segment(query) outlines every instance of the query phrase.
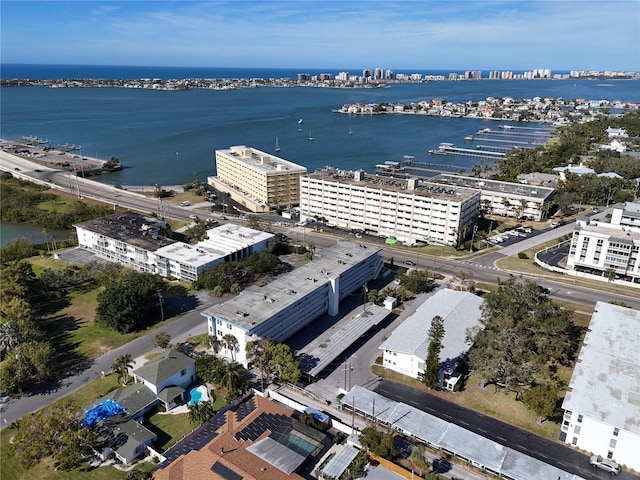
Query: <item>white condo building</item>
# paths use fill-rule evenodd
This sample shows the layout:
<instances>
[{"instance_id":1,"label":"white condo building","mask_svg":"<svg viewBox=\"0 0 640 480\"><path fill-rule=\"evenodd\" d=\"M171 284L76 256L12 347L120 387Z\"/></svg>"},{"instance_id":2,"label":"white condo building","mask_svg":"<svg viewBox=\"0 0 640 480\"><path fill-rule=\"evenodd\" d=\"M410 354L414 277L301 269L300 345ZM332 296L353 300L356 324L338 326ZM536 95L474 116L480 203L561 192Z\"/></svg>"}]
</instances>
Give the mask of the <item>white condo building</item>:
<instances>
[{"instance_id":1,"label":"white condo building","mask_svg":"<svg viewBox=\"0 0 640 480\"><path fill-rule=\"evenodd\" d=\"M475 188L481 190L481 206L488 213L508 217L521 218L534 221L540 221L545 218L554 195L555 189L549 187L537 186L458 175L450 174L441 174L433 178L434 182L469 188Z\"/></svg>"},{"instance_id":2,"label":"white condo building","mask_svg":"<svg viewBox=\"0 0 640 480\"><path fill-rule=\"evenodd\" d=\"M232 351L222 348L221 353L247 366L248 362L245 349L248 342L264 338L270 338L280 343L324 314L337 315L339 307L339 302L354 291L361 290L367 282L378 277L384 263L379 249L349 241L340 241L334 246L317 251L313 260L287 274L279 276L265 286L251 286L235 297L201 312L207 320L208 333L221 340L228 334L233 335L238 343L236 350Z\"/></svg>"},{"instance_id":3,"label":"white condo building","mask_svg":"<svg viewBox=\"0 0 640 480\"><path fill-rule=\"evenodd\" d=\"M167 224L162 220L132 212L123 213L86 221L75 225L79 246L107 260L119 263L139 271L190 281L197 280L199 273L222 262L237 260L257 252L268 250L268 242L274 238L273 234L233 224L227 224L208 230L206 239L193 246L164 237L163 231Z\"/></svg>"},{"instance_id":4,"label":"white condo building","mask_svg":"<svg viewBox=\"0 0 640 480\"><path fill-rule=\"evenodd\" d=\"M564 415L561 438L567 443L581 449L613 460L629 468L640 472L640 311L597 301L563 404Z\"/></svg>"},{"instance_id":5,"label":"white condo building","mask_svg":"<svg viewBox=\"0 0 640 480\"><path fill-rule=\"evenodd\" d=\"M299 197L299 178L307 172L307 168L281 158L253 148L241 145L215 151L217 176L207 177L208 184L221 191L228 193L233 200L254 212L266 212L279 206L289 207L298 203ZM276 140L276 149L279 148Z\"/></svg>"},{"instance_id":6,"label":"white condo building","mask_svg":"<svg viewBox=\"0 0 640 480\"><path fill-rule=\"evenodd\" d=\"M444 321L445 334L442 341L443 347L440 353L440 377L441 387L453 391L461 375L457 370L460 362L464 362L471 343L466 342L466 331L480 326L482 298L472 293L447 289L442 289L422 303L412 315L404 320L379 347L383 352L383 367L416 379L424 372L429 343L428 335L432 320L436 316L440 316Z\"/></svg>"},{"instance_id":7,"label":"white condo building","mask_svg":"<svg viewBox=\"0 0 640 480\"><path fill-rule=\"evenodd\" d=\"M628 202L614 205L610 222L595 220L578 220L576 224L567 261L567 267L579 271L595 274L604 275L612 271L616 277L629 281L640 283L640 262L639 258L640 244L640 203Z\"/></svg>"},{"instance_id":8,"label":"white condo building","mask_svg":"<svg viewBox=\"0 0 640 480\"><path fill-rule=\"evenodd\" d=\"M361 229L380 236L390 237L405 243L428 242L454 246L463 238L471 234L471 226L477 217L480 206L480 191L464 188L433 183L420 178L400 179L367 174L363 171L348 171L329 167L300 178L300 218L322 218L346 229Z\"/></svg>"}]
</instances>

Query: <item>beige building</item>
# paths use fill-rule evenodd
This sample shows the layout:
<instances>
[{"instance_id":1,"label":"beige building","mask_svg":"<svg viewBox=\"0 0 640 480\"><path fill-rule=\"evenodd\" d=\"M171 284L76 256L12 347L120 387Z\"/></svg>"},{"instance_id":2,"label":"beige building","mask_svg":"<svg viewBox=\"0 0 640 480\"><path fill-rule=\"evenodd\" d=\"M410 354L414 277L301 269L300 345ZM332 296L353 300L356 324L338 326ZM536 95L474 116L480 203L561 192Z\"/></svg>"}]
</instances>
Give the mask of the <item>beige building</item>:
<instances>
[{"instance_id":1,"label":"beige building","mask_svg":"<svg viewBox=\"0 0 640 480\"><path fill-rule=\"evenodd\" d=\"M208 183L215 188L228 194L235 201L254 212L266 212L279 206L290 207L299 203L299 178L307 172L305 167L247 146L233 146L227 149L216 150L216 166L217 176L208 177Z\"/></svg>"}]
</instances>

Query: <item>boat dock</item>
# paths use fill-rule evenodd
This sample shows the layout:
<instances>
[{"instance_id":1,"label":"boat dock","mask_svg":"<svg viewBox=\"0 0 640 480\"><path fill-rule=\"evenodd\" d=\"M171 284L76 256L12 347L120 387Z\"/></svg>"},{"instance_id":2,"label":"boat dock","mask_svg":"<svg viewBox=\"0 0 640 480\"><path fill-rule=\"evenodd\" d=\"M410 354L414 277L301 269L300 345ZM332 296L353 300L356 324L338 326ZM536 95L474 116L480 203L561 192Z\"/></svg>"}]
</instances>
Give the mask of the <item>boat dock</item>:
<instances>
[{"instance_id":1,"label":"boat dock","mask_svg":"<svg viewBox=\"0 0 640 480\"><path fill-rule=\"evenodd\" d=\"M456 147L450 143L441 143L437 150L429 150L429 154L448 155L454 155L488 159L491 160L504 157L507 153L488 150L482 150L463 148Z\"/></svg>"}]
</instances>

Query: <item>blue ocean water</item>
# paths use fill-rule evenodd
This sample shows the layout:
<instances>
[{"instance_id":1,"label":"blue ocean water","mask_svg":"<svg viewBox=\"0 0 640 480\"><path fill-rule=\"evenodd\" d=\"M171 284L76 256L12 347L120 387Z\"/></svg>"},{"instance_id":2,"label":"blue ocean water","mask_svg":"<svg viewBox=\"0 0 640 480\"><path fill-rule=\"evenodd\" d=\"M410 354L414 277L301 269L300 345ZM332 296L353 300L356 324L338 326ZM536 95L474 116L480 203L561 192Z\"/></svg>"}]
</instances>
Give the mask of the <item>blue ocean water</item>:
<instances>
[{"instance_id":1,"label":"blue ocean water","mask_svg":"<svg viewBox=\"0 0 640 480\"><path fill-rule=\"evenodd\" d=\"M17 87L3 88L0 103L2 114L0 138L17 139L22 136L34 135L56 143L82 144L82 154L106 159L115 156L127 167L123 171L99 178L104 183L131 185L174 185L189 182L196 173L201 180L215 173L215 150L235 145L246 145L274 154L276 136L281 149L278 156L305 166L310 171L329 165L347 169L363 169L372 172L377 164L411 155L416 159L470 168L475 160L457 157L429 156L427 152L443 141L462 146L464 137L486 127L498 127L495 121L401 115L351 116L331 112L346 103L394 101L407 103L431 98L442 98L454 102L508 96L516 98L551 97L640 101L639 81L555 80L486 80L393 85L386 89L258 88L221 91L208 90L164 91L112 88L71 88ZM2 78L178 78L295 77L297 70L152 68L148 67L36 66L2 65ZM303 120L302 131L298 132L298 118ZM307 140L309 133L316 139L312 142ZM336 73L341 69L325 70Z\"/></svg>"}]
</instances>

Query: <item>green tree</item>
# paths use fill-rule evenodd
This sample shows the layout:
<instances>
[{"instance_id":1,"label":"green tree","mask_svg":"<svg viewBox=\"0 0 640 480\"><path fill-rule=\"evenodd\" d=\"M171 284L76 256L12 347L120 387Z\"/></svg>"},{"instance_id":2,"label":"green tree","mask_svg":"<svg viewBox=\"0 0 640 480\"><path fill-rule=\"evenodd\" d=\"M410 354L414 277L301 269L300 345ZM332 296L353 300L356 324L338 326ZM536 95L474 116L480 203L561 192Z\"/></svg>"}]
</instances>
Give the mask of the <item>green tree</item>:
<instances>
[{"instance_id":1,"label":"green tree","mask_svg":"<svg viewBox=\"0 0 640 480\"><path fill-rule=\"evenodd\" d=\"M7 352L13 350L19 346L22 340L18 331L14 324L9 320L8 322L0 323L0 360L4 358Z\"/></svg>"},{"instance_id":2,"label":"green tree","mask_svg":"<svg viewBox=\"0 0 640 480\"><path fill-rule=\"evenodd\" d=\"M444 324L444 319L440 316L434 316L431 322L431 326L428 333L429 342L427 355L425 362L425 368L422 379L426 386L430 388L438 388L440 379L440 353L443 347L442 342L445 333Z\"/></svg>"},{"instance_id":3,"label":"green tree","mask_svg":"<svg viewBox=\"0 0 640 480\"><path fill-rule=\"evenodd\" d=\"M546 383L551 377L551 369L556 363L565 364L575 351L575 343L570 340L575 333L570 320L570 311L554 303L543 293L533 281L518 282L513 278L499 283L498 289L485 295L482 310L481 324L484 328L468 333L468 339L475 344L468 353L472 367L481 375L485 382L511 389L520 395L523 390L537 382Z\"/></svg>"},{"instance_id":4,"label":"green tree","mask_svg":"<svg viewBox=\"0 0 640 480\"><path fill-rule=\"evenodd\" d=\"M235 355L238 349L239 343L236 337L232 334L225 334L222 338L221 343L222 347L229 351L231 355L232 360L235 361Z\"/></svg>"},{"instance_id":5,"label":"green tree","mask_svg":"<svg viewBox=\"0 0 640 480\"><path fill-rule=\"evenodd\" d=\"M400 282L400 285L415 294L428 291L433 287L434 281L427 269L422 270L414 269L406 273L398 273L395 278Z\"/></svg>"},{"instance_id":6,"label":"green tree","mask_svg":"<svg viewBox=\"0 0 640 480\"><path fill-rule=\"evenodd\" d=\"M190 422L194 425L200 425L209 420L214 414L213 406L210 402L206 402L197 402L192 405L188 405L188 417Z\"/></svg>"},{"instance_id":7,"label":"green tree","mask_svg":"<svg viewBox=\"0 0 640 480\"><path fill-rule=\"evenodd\" d=\"M426 460L426 456L425 454L426 450L424 445L416 445L412 450L410 457L413 466L418 475L423 476L429 473L431 467L430 463Z\"/></svg>"},{"instance_id":8,"label":"green tree","mask_svg":"<svg viewBox=\"0 0 640 480\"><path fill-rule=\"evenodd\" d=\"M216 335L208 335L207 338L207 344L212 352L217 354L220 347L220 342Z\"/></svg>"},{"instance_id":9,"label":"green tree","mask_svg":"<svg viewBox=\"0 0 640 480\"><path fill-rule=\"evenodd\" d=\"M213 355L199 355L196 359L196 372L199 378L203 380L204 382L216 385L221 385L226 369L226 365L223 360Z\"/></svg>"},{"instance_id":10,"label":"green tree","mask_svg":"<svg viewBox=\"0 0 640 480\"><path fill-rule=\"evenodd\" d=\"M127 333L141 329L152 323L152 321L159 317L158 292L161 288L162 284L160 279L151 274L128 271L98 294L98 305L96 309L96 323L102 326L113 329L121 333Z\"/></svg>"},{"instance_id":11,"label":"green tree","mask_svg":"<svg viewBox=\"0 0 640 480\"><path fill-rule=\"evenodd\" d=\"M122 381L123 385L127 384L129 380L129 371L133 366L133 359L131 354L124 354L115 358L111 366L112 373L117 374L118 381Z\"/></svg>"},{"instance_id":12,"label":"green tree","mask_svg":"<svg viewBox=\"0 0 640 480\"><path fill-rule=\"evenodd\" d=\"M272 347L271 357L269 363L269 367L274 376L274 380L280 382L297 383L301 374L299 361L295 356L291 349L288 345L281 343L277 343Z\"/></svg>"},{"instance_id":13,"label":"green tree","mask_svg":"<svg viewBox=\"0 0 640 480\"><path fill-rule=\"evenodd\" d=\"M359 438L360 443L370 451L376 455L385 459L392 460L398 456L398 450L394 443L392 435L379 431L371 427L367 427L361 431Z\"/></svg>"},{"instance_id":14,"label":"green tree","mask_svg":"<svg viewBox=\"0 0 640 480\"><path fill-rule=\"evenodd\" d=\"M64 470L69 470L79 467L92 452L92 448L95 437L95 433L81 424L81 410L69 399L64 399L33 414L28 415L17 421L17 430L9 447L11 453L17 457L21 465L27 469L47 457L52 457L57 468Z\"/></svg>"},{"instance_id":15,"label":"green tree","mask_svg":"<svg viewBox=\"0 0 640 480\"><path fill-rule=\"evenodd\" d=\"M558 398L558 392L555 385L541 384L542 385L537 385L525 391L523 395L523 402L538 416L537 421L538 424L542 424L544 420L550 417L555 412Z\"/></svg>"},{"instance_id":16,"label":"green tree","mask_svg":"<svg viewBox=\"0 0 640 480\"><path fill-rule=\"evenodd\" d=\"M227 364L221 383L226 392L225 398L227 402L230 402L247 391L248 387L245 378L247 372L242 365L237 362L233 361Z\"/></svg>"},{"instance_id":17,"label":"green tree","mask_svg":"<svg viewBox=\"0 0 640 480\"><path fill-rule=\"evenodd\" d=\"M171 339L171 335L165 332L159 332L155 337L154 341L155 345L155 346L160 348L165 349L169 346Z\"/></svg>"}]
</instances>

